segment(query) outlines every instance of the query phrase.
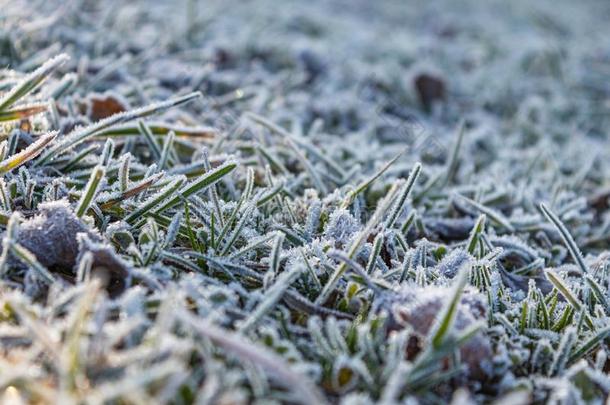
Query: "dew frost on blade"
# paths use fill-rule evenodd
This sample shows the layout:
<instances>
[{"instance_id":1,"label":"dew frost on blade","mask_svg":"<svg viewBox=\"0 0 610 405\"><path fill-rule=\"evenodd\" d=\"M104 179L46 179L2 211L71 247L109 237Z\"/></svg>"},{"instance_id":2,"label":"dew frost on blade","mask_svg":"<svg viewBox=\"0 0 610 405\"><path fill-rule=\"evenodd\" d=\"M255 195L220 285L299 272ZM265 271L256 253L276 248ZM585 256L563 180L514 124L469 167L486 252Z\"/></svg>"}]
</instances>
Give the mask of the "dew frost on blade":
<instances>
[{"instance_id":1,"label":"dew frost on blade","mask_svg":"<svg viewBox=\"0 0 610 405\"><path fill-rule=\"evenodd\" d=\"M54 131L41 136L33 143L18 153L0 162L0 174L3 174L16 168L37 157L49 143L51 143L57 136L57 132Z\"/></svg>"},{"instance_id":2,"label":"dew frost on blade","mask_svg":"<svg viewBox=\"0 0 610 405\"><path fill-rule=\"evenodd\" d=\"M76 146L87 139L93 136L98 132L118 124L144 117L161 112L167 109L190 101L196 98L201 97L201 93L195 92L184 96L171 99L161 102L150 104L144 107L124 112L118 113L103 119L94 124L76 130L65 136L52 148L40 158L40 164L46 163L53 157L67 150Z\"/></svg>"}]
</instances>

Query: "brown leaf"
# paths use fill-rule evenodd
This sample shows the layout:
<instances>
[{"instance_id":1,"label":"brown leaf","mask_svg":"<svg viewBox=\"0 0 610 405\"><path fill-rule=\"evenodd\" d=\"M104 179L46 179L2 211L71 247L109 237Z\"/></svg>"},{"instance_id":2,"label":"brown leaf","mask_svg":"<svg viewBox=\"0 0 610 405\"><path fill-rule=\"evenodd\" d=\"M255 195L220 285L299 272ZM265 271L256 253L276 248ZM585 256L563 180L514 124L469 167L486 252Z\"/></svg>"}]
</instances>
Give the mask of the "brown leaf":
<instances>
[{"instance_id":1,"label":"brown leaf","mask_svg":"<svg viewBox=\"0 0 610 405\"><path fill-rule=\"evenodd\" d=\"M414 82L420 101L427 111L430 109L435 101L441 101L445 99L446 95L446 87L445 82L442 78L426 73L421 73L415 77Z\"/></svg>"},{"instance_id":2,"label":"brown leaf","mask_svg":"<svg viewBox=\"0 0 610 405\"><path fill-rule=\"evenodd\" d=\"M89 107L87 113L88 117L94 122L98 121L117 113L123 112L129 109L129 107L126 103L115 96L107 94L105 95L95 94L90 96L88 101Z\"/></svg>"}]
</instances>

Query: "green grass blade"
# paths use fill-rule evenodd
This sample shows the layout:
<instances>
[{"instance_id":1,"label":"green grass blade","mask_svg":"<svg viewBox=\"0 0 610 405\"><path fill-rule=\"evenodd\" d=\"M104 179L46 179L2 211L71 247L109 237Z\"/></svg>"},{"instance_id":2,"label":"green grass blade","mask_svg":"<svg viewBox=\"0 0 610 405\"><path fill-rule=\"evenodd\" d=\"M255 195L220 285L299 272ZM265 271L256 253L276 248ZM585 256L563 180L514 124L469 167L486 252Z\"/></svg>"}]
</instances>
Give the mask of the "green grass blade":
<instances>
[{"instance_id":1,"label":"green grass blade","mask_svg":"<svg viewBox=\"0 0 610 405\"><path fill-rule=\"evenodd\" d=\"M433 348L437 349L441 347L447 338L455 321L457 310L463 290L468 280L469 274L469 270L463 267L458 273L455 279L452 295L447 300L442 310L438 319L433 326L432 326L428 335Z\"/></svg>"},{"instance_id":2,"label":"green grass blade","mask_svg":"<svg viewBox=\"0 0 610 405\"><path fill-rule=\"evenodd\" d=\"M561 277L552 270L548 269L544 271L547 278L559 292L572 306L576 311L581 311L585 306L578 298L569 288ZM593 324L591 319L589 315L585 312L585 321L589 327L589 328L593 329Z\"/></svg>"},{"instance_id":3,"label":"green grass blade","mask_svg":"<svg viewBox=\"0 0 610 405\"><path fill-rule=\"evenodd\" d=\"M66 54L60 54L45 63L37 69L29 74L14 87L4 95L0 100L0 111L5 111L22 98L33 91L58 67L69 59Z\"/></svg>"},{"instance_id":4,"label":"green grass blade","mask_svg":"<svg viewBox=\"0 0 610 405\"><path fill-rule=\"evenodd\" d=\"M468 253L474 256L475 249L478 243L480 235L484 230L486 218L486 214L481 214L477 220L469 237L467 244L466 243Z\"/></svg>"},{"instance_id":5,"label":"green grass blade","mask_svg":"<svg viewBox=\"0 0 610 405\"><path fill-rule=\"evenodd\" d=\"M370 177L356 186L356 188L349 192L342 204L342 208L346 208L351 205L356 197L365 190L388 170L404 153L406 151L402 151L389 161L383 166L374 174Z\"/></svg>"},{"instance_id":6,"label":"green grass blade","mask_svg":"<svg viewBox=\"0 0 610 405\"><path fill-rule=\"evenodd\" d=\"M567 229L563 224L559 218L551 211L548 208L544 203L540 203L540 208L543 213L546 217L556 228L565 244L573 259L583 272L585 275L589 272L581 253L575 242L573 238Z\"/></svg>"},{"instance_id":7,"label":"green grass blade","mask_svg":"<svg viewBox=\"0 0 610 405\"><path fill-rule=\"evenodd\" d=\"M197 179L192 181L184 186L177 194L179 194L172 198L154 211L158 214L179 204L183 200L199 192L216 183L229 174L237 167L237 163L228 161L206 173L202 175Z\"/></svg>"},{"instance_id":8,"label":"green grass blade","mask_svg":"<svg viewBox=\"0 0 610 405\"><path fill-rule=\"evenodd\" d=\"M381 220L387 211L397 191L397 184L395 183L388 192L386 196L379 204L373 215L369 220L364 228L353 241L347 254L348 258L352 259L373 229ZM347 269L347 264L343 261L331 276L314 303L320 305L325 302Z\"/></svg>"},{"instance_id":9,"label":"green grass blade","mask_svg":"<svg viewBox=\"0 0 610 405\"><path fill-rule=\"evenodd\" d=\"M76 213L77 217L82 217L86 212L89 208L94 198L98 191L101 182L104 177L105 173L104 167L97 165L92 171L88 182L84 190L77 206Z\"/></svg>"},{"instance_id":10,"label":"green grass blade","mask_svg":"<svg viewBox=\"0 0 610 405\"><path fill-rule=\"evenodd\" d=\"M156 209L155 213L158 214L162 211L156 208L160 203L169 198L181 187L186 179L184 176L179 176L164 187L154 195L150 197L139 206L127 215L124 220L129 223L133 223L145 214L154 209Z\"/></svg>"},{"instance_id":11,"label":"green grass blade","mask_svg":"<svg viewBox=\"0 0 610 405\"><path fill-rule=\"evenodd\" d=\"M410 173L406 183L403 188L399 197L392 209L386 222L386 229L392 229L396 221L402 212L406 201L410 194L412 189L420 174L422 167L421 163L417 162L414 166Z\"/></svg>"},{"instance_id":12,"label":"green grass blade","mask_svg":"<svg viewBox=\"0 0 610 405\"><path fill-rule=\"evenodd\" d=\"M603 292L602 288L590 275L585 276L585 280L589 286L595 298L602 306L606 312L606 314L610 314L610 305L606 297L606 293Z\"/></svg>"},{"instance_id":13,"label":"green grass blade","mask_svg":"<svg viewBox=\"0 0 610 405\"><path fill-rule=\"evenodd\" d=\"M36 256L27 249L21 245L13 241L10 245L10 249L13 254L21 261L34 271L44 282L50 285L56 283L55 277L37 260Z\"/></svg>"},{"instance_id":14,"label":"green grass blade","mask_svg":"<svg viewBox=\"0 0 610 405\"><path fill-rule=\"evenodd\" d=\"M240 332L247 333L254 328L267 313L272 310L275 305L279 302L285 292L301 273L303 269L296 267L289 271L281 274L273 285L265 291L264 300L258 304L258 305L239 327Z\"/></svg>"},{"instance_id":15,"label":"green grass blade","mask_svg":"<svg viewBox=\"0 0 610 405\"><path fill-rule=\"evenodd\" d=\"M479 211L484 214L488 217L493 221L504 227L507 231L511 232L511 233L515 231L514 228L508 219L502 214L475 201L461 195L457 194L456 195L459 199L469 204Z\"/></svg>"},{"instance_id":16,"label":"green grass blade","mask_svg":"<svg viewBox=\"0 0 610 405\"><path fill-rule=\"evenodd\" d=\"M610 335L610 326L607 326L599 330L579 347L573 351L569 358L568 363L572 363L577 361L583 358L593 351L597 347Z\"/></svg>"},{"instance_id":17,"label":"green grass blade","mask_svg":"<svg viewBox=\"0 0 610 405\"><path fill-rule=\"evenodd\" d=\"M23 119L37 114L43 112L47 111L49 105L45 103L37 103L28 105L15 107L4 111L0 111L0 122L4 122Z\"/></svg>"},{"instance_id":18,"label":"green grass blade","mask_svg":"<svg viewBox=\"0 0 610 405\"><path fill-rule=\"evenodd\" d=\"M42 165L49 162L50 160L71 148L96 135L103 130L113 127L113 126L161 112L173 107L189 102L197 98L201 97L201 93L195 92L183 96L170 99L166 101L151 104L147 106L125 112L118 113L103 119L94 124L81 128L75 130L55 145L40 158L38 164Z\"/></svg>"},{"instance_id":19,"label":"green grass blade","mask_svg":"<svg viewBox=\"0 0 610 405\"><path fill-rule=\"evenodd\" d=\"M41 153L44 148L56 138L58 132L50 132L39 137L36 141L20 152L0 162L0 175L8 172L20 166L33 159Z\"/></svg>"}]
</instances>

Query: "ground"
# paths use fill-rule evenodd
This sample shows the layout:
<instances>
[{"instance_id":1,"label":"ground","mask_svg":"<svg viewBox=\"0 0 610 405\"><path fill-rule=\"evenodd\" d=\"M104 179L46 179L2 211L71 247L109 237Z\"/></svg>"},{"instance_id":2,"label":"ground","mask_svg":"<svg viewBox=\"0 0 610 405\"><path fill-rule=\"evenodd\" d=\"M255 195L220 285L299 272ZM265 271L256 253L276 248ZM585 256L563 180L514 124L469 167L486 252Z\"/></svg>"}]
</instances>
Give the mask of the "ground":
<instances>
[{"instance_id":1,"label":"ground","mask_svg":"<svg viewBox=\"0 0 610 405\"><path fill-rule=\"evenodd\" d=\"M609 109L610 105L610 4L603 1L381 1L348 0L272 1L46 1L0 0L0 324L0 393L3 403L261 403L563 403L603 403L610 392L608 372L610 227Z\"/></svg>"}]
</instances>

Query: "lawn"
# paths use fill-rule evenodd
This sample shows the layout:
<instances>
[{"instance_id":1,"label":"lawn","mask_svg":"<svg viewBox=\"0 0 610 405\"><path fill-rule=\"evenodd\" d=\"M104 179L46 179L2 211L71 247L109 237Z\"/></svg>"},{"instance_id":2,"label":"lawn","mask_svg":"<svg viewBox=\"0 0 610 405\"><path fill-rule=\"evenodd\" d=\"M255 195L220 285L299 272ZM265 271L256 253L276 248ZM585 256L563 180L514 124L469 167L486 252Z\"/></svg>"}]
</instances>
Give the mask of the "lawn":
<instances>
[{"instance_id":1,"label":"lawn","mask_svg":"<svg viewBox=\"0 0 610 405\"><path fill-rule=\"evenodd\" d=\"M610 4L604 1L413 1L133 0L0 0L0 404L463 404L604 404L610 392L610 41Z\"/></svg>"}]
</instances>

